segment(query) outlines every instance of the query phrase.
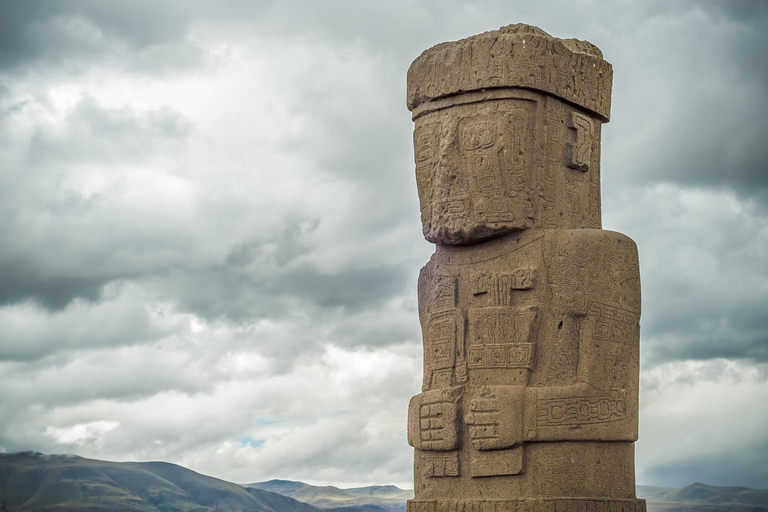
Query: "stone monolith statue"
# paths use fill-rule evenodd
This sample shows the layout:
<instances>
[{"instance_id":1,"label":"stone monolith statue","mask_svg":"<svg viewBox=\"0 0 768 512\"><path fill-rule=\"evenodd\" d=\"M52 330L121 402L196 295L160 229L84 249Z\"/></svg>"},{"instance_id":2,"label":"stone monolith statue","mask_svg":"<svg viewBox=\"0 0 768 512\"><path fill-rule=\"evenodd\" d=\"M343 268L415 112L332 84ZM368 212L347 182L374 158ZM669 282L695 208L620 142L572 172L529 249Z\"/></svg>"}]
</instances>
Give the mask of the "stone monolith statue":
<instances>
[{"instance_id":1,"label":"stone monolith statue","mask_svg":"<svg viewBox=\"0 0 768 512\"><path fill-rule=\"evenodd\" d=\"M635 498L634 449L638 426L640 279L635 242L622 234L601 230L600 185L600 126L609 120L613 70L596 46L584 41L554 38L534 26L513 25L455 42L439 44L420 55L409 68L407 102L413 114L416 173L424 236L437 247L417 283L424 348L423 392L410 400L407 437L415 450L415 498L408 503L408 512L645 511L645 502Z\"/></svg>"}]
</instances>

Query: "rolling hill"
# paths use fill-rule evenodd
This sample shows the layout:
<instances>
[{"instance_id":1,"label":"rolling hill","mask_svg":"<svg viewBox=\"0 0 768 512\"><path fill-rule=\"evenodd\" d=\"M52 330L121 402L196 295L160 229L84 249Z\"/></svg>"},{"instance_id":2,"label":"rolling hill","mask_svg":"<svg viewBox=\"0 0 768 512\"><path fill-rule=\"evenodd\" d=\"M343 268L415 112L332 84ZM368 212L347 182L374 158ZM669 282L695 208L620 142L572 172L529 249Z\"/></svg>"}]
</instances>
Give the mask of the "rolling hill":
<instances>
[{"instance_id":1,"label":"rolling hill","mask_svg":"<svg viewBox=\"0 0 768 512\"><path fill-rule=\"evenodd\" d=\"M177 465L162 462L118 463L88 459L72 455L46 455L30 452L14 454L0 454L0 512L110 512L114 511L141 512L319 512L317 508L285 496L254 488L248 489L236 484L203 475Z\"/></svg>"}]
</instances>

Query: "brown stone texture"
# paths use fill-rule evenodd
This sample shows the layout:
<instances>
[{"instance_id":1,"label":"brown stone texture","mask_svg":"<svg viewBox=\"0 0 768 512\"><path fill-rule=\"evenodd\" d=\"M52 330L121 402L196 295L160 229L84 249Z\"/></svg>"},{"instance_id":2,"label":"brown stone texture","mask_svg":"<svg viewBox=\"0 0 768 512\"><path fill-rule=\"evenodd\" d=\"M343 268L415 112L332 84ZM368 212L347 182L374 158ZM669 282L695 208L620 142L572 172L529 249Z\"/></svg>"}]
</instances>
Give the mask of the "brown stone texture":
<instances>
[{"instance_id":1,"label":"brown stone texture","mask_svg":"<svg viewBox=\"0 0 768 512\"><path fill-rule=\"evenodd\" d=\"M419 276L419 312L424 344L423 392L411 399L408 417L408 441L415 449L415 498L409 502L409 512L645 511L645 502L635 498L634 453L638 422L640 282L636 245L626 235L600 229L600 125L609 119L612 71L599 50L588 42L555 39L534 26L514 25L429 49L413 62L408 74L408 107L413 111L416 173L424 235L437 249Z\"/></svg>"}]
</instances>

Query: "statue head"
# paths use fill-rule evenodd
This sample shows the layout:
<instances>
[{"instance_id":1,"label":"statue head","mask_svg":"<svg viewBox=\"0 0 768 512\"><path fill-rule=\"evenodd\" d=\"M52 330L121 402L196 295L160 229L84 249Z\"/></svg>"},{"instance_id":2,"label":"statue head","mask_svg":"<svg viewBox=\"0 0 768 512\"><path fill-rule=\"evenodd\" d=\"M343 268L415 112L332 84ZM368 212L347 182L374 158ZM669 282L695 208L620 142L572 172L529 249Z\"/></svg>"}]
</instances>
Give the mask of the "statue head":
<instances>
[{"instance_id":1,"label":"statue head","mask_svg":"<svg viewBox=\"0 0 768 512\"><path fill-rule=\"evenodd\" d=\"M536 227L600 227L599 198L599 156L600 124L609 120L611 69L597 48L586 42L555 39L535 27L513 25L453 43L445 43L427 50L411 65L408 76L408 105L415 122L414 141L416 172L424 235L431 242L442 244L471 244L512 231ZM565 66L577 68L577 81L556 73Z\"/></svg>"}]
</instances>

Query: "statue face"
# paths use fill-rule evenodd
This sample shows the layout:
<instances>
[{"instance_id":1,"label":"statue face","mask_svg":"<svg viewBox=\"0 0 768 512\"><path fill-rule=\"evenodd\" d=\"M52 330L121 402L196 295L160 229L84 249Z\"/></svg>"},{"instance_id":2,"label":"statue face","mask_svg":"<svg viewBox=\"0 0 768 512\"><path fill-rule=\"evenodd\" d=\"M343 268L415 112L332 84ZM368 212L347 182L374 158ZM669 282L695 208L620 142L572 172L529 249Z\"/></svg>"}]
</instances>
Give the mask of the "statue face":
<instances>
[{"instance_id":1,"label":"statue face","mask_svg":"<svg viewBox=\"0 0 768 512\"><path fill-rule=\"evenodd\" d=\"M457 105L424 114L417 118L414 137L416 173L424 236L431 242L442 244L470 244L511 231L531 227L533 220L529 149L532 143L534 101L523 99L503 99L499 100Z\"/></svg>"}]
</instances>

